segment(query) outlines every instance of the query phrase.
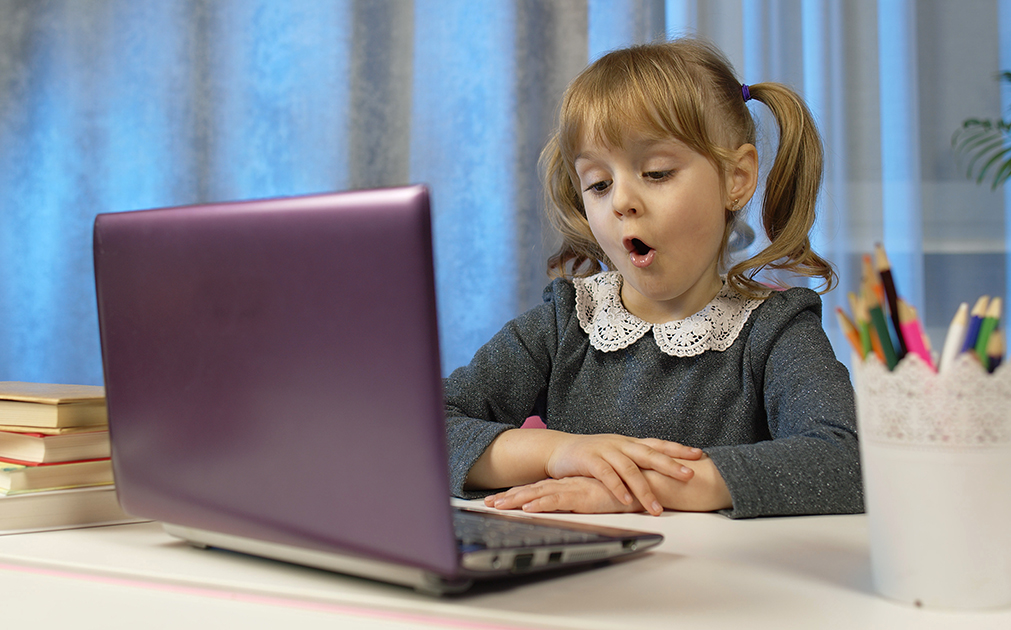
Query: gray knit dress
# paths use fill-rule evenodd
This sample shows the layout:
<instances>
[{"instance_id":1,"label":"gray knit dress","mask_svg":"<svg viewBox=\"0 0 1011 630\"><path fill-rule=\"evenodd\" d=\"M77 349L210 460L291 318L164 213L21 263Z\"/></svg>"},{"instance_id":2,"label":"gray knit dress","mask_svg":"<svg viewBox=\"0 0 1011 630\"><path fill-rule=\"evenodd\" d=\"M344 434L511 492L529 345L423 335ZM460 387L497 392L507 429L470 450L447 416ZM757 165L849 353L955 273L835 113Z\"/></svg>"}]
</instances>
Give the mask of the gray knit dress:
<instances>
[{"instance_id":1,"label":"gray knit dress","mask_svg":"<svg viewBox=\"0 0 1011 630\"><path fill-rule=\"evenodd\" d=\"M530 415L539 415L550 429L579 434L615 433L638 437L654 437L703 448L717 466L730 491L734 507L723 512L734 518L780 515L850 513L863 511L853 389L846 368L837 361L821 325L821 300L815 292L800 287L772 293L765 301L747 301L727 286L699 316L658 326L637 319L619 305L620 277L612 272L577 281L556 280L544 290L544 303L515 319L478 351L470 364L454 371L444 382L452 491L457 497L476 498L489 493L464 491L464 482L475 461L501 432L521 425ZM727 325L719 300L736 316L736 324Z\"/></svg>"}]
</instances>

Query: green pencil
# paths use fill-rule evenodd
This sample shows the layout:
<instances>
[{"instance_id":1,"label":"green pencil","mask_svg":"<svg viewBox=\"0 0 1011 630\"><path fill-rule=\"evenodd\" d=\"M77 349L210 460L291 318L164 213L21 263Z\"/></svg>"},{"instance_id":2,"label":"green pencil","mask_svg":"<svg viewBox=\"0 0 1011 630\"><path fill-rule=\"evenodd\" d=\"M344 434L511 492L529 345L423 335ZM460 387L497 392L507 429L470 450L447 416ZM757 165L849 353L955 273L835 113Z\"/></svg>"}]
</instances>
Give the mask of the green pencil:
<instances>
[{"instance_id":1,"label":"green pencil","mask_svg":"<svg viewBox=\"0 0 1011 630\"><path fill-rule=\"evenodd\" d=\"M871 322L877 332L885 358L886 364L889 370L894 369L898 359L891 341L889 329L882 310L881 305L873 291L874 290L864 290L864 298Z\"/></svg>"},{"instance_id":2,"label":"green pencil","mask_svg":"<svg viewBox=\"0 0 1011 630\"><path fill-rule=\"evenodd\" d=\"M996 327L1000 318L1002 305L1001 298L995 297L991 301L981 324L974 349L982 365L987 365L988 360L987 351L990 336Z\"/></svg>"}]
</instances>

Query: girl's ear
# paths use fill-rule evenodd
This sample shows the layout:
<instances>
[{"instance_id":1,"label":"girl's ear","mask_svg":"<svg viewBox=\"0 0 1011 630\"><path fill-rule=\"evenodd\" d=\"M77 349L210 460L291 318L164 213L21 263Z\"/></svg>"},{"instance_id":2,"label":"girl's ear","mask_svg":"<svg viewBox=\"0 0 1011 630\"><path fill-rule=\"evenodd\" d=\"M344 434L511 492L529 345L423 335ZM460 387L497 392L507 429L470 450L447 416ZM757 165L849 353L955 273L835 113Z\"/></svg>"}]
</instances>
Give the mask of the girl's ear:
<instances>
[{"instance_id":1,"label":"girl's ear","mask_svg":"<svg viewBox=\"0 0 1011 630\"><path fill-rule=\"evenodd\" d=\"M735 211L746 205L750 200L756 190L758 182L758 158L756 146L749 144L744 144L735 151L727 173L726 187L728 198L727 207Z\"/></svg>"}]
</instances>

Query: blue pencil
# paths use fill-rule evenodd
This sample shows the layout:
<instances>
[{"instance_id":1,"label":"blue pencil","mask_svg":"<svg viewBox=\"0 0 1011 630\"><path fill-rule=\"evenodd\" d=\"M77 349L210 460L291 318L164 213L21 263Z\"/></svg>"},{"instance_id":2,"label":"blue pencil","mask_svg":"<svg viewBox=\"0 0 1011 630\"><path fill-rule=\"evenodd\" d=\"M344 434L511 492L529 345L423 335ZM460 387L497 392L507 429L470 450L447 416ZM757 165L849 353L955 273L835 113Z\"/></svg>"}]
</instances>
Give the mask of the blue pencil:
<instances>
[{"instance_id":1,"label":"blue pencil","mask_svg":"<svg viewBox=\"0 0 1011 630\"><path fill-rule=\"evenodd\" d=\"M971 311L970 318L967 328L966 335L960 352L965 352L974 351L981 325L985 316L990 297L985 295L979 298Z\"/></svg>"}]
</instances>

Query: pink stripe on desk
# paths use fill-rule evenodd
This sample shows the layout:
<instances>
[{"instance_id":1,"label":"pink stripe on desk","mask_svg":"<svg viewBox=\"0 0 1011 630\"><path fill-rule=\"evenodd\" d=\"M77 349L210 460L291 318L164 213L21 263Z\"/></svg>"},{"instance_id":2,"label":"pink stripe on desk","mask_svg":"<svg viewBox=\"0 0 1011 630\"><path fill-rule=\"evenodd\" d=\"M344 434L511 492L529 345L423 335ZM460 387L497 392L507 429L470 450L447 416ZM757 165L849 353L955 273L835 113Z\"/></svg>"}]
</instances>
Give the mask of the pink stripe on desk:
<instances>
[{"instance_id":1,"label":"pink stripe on desk","mask_svg":"<svg viewBox=\"0 0 1011 630\"><path fill-rule=\"evenodd\" d=\"M103 584L148 589L172 593L207 597L247 603L286 607L316 612L324 612L406 623L479 630L518 630L522 627L501 624L381 610L310 601L306 601L235 591L152 582L29 566L0 563L0 570L60 578L77 579Z\"/></svg>"}]
</instances>

